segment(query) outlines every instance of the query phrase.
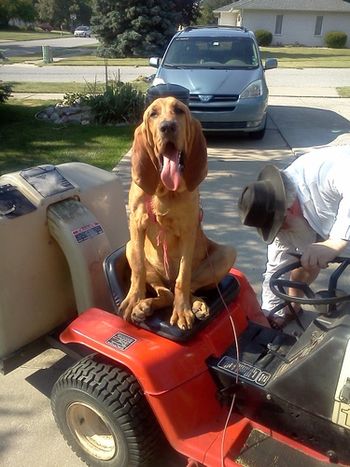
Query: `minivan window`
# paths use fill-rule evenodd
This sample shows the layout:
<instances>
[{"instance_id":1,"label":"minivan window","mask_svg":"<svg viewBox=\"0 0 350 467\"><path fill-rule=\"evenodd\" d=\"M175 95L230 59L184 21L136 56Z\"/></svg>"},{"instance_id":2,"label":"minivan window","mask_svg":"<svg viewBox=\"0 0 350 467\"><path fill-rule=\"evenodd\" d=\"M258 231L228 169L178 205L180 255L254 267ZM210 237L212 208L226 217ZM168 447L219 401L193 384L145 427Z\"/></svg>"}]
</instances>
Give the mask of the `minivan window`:
<instances>
[{"instance_id":1,"label":"minivan window","mask_svg":"<svg viewBox=\"0 0 350 467\"><path fill-rule=\"evenodd\" d=\"M259 64L258 52L252 38L228 37L215 38L211 37L198 37L194 38L182 37L174 40L171 44L164 59L163 66L168 67L182 67L215 68L256 68Z\"/></svg>"}]
</instances>

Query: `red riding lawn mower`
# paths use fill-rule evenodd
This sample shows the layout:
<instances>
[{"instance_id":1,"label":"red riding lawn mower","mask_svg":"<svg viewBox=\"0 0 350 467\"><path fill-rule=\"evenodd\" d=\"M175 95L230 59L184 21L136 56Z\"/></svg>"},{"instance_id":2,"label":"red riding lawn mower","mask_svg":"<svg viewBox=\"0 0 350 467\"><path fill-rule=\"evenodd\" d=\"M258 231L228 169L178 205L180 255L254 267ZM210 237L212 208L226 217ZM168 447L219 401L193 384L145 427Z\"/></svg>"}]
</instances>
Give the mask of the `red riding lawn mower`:
<instances>
[{"instance_id":1,"label":"red riding lawn mower","mask_svg":"<svg viewBox=\"0 0 350 467\"><path fill-rule=\"evenodd\" d=\"M197 321L191 330L183 331L169 324L170 310L166 309L149 318L139 327L124 321L118 314L118 305L127 292L130 273L124 250L128 232L123 190L116 175L81 163L70 163L57 166L41 166L2 176L0 180L0 239L5 248L2 254L0 313L0 356L4 368L16 351L45 335L55 336L57 332L63 349L80 359L56 381L52 394L52 410L58 426L67 442L79 457L90 466L128 467L159 464L159 448L166 442L183 457L183 465L193 466L317 466L329 464L350 465L350 295L337 294L338 280L350 262L344 258L336 259L337 266L330 276L327 290L315 293L304 284L282 279L298 262L280 271L272 278L271 285L276 294L288 303L294 300L286 292L291 285L302 289L306 297L297 301L313 307L313 317L308 326L295 335L275 330L266 325L253 290L242 273L233 268L217 288L205 294L212 313L206 321ZM21 293L12 294L13 283Z\"/></svg>"}]
</instances>

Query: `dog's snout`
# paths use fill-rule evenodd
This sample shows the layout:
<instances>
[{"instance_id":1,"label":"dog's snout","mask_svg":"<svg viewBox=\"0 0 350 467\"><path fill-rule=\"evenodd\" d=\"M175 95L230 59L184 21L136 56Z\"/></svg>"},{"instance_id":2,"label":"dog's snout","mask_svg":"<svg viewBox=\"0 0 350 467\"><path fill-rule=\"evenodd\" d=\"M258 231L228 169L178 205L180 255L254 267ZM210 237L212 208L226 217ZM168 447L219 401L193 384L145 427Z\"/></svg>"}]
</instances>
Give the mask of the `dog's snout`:
<instances>
[{"instance_id":1,"label":"dog's snout","mask_svg":"<svg viewBox=\"0 0 350 467\"><path fill-rule=\"evenodd\" d=\"M163 120L160 125L160 131L165 134L171 134L176 132L177 128L177 122L174 120Z\"/></svg>"}]
</instances>

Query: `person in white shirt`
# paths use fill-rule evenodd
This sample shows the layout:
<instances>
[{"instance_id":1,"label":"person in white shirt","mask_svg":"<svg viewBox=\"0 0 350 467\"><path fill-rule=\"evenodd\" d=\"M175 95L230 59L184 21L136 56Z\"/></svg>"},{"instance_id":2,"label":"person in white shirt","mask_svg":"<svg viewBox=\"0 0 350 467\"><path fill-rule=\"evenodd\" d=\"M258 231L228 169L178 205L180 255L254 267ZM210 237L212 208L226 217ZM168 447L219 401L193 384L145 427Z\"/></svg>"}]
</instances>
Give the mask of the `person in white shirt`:
<instances>
[{"instance_id":1,"label":"person in white shirt","mask_svg":"<svg viewBox=\"0 0 350 467\"><path fill-rule=\"evenodd\" d=\"M259 175L257 181L249 184L243 189L239 202L239 210L242 223L249 226L254 226L268 246L268 257L262 289L262 309L273 327L282 327L294 316L284 309L274 315L272 311L280 301L270 290L269 283L272 274L281 267L296 260L290 253L301 253L301 268L291 272L291 280L301 281L311 284L318 274L321 268L327 268L328 262L341 254L345 256L350 254L350 170L350 145L318 148L299 157L285 169L281 171L272 165L267 165ZM292 290L291 295L301 296L301 290Z\"/></svg>"}]
</instances>

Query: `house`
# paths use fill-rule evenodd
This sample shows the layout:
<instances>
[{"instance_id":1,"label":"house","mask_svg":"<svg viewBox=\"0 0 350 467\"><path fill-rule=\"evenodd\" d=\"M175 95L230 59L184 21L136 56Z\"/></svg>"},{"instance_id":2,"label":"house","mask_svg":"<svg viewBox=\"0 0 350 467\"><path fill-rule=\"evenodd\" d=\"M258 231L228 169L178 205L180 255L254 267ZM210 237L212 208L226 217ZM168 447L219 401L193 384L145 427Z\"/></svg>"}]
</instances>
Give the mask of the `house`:
<instances>
[{"instance_id":1,"label":"house","mask_svg":"<svg viewBox=\"0 0 350 467\"><path fill-rule=\"evenodd\" d=\"M350 47L350 2L343 0L237 0L213 11L218 18L218 25L243 26L253 31L260 29L267 30L273 34L272 45L292 45L317 46L324 46L324 35L330 31L341 31L347 34L348 38L346 46Z\"/></svg>"}]
</instances>

